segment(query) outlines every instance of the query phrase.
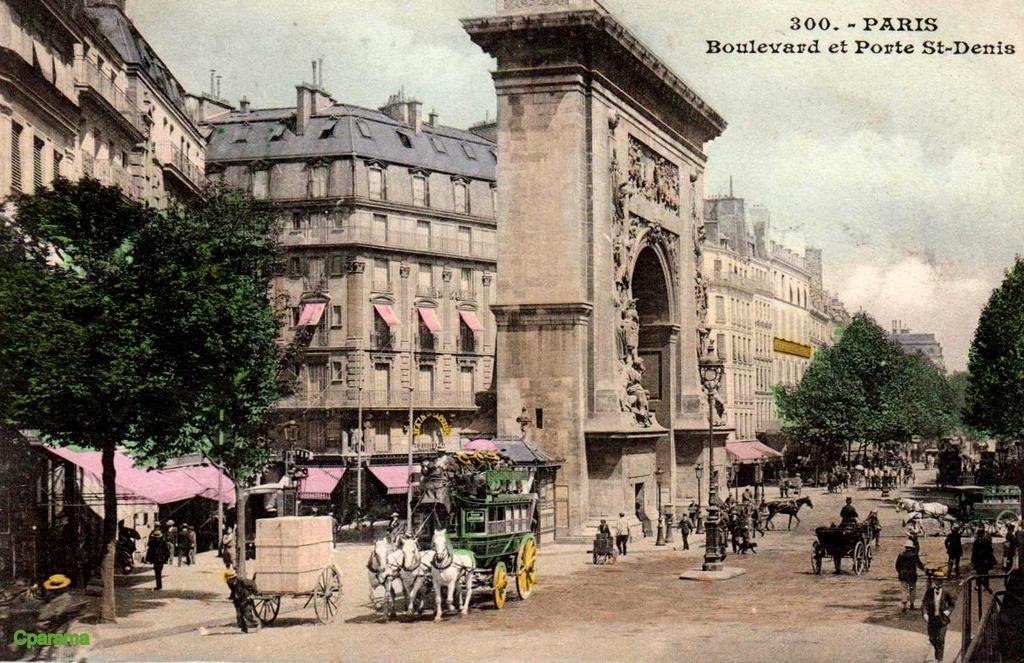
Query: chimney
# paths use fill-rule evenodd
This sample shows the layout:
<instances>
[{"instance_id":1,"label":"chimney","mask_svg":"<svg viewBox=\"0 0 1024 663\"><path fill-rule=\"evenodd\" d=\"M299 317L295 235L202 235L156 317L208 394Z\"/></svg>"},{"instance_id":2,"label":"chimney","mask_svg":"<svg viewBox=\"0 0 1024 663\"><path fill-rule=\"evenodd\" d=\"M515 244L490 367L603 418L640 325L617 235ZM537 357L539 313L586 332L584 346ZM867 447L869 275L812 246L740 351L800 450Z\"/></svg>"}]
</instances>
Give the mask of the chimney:
<instances>
[{"instance_id":1,"label":"chimney","mask_svg":"<svg viewBox=\"0 0 1024 663\"><path fill-rule=\"evenodd\" d=\"M318 87L322 89L324 88L324 83L323 78L324 76L323 57L318 58L319 70L319 79L317 82Z\"/></svg>"},{"instance_id":2,"label":"chimney","mask_svg":"<svg viewBox=\"0 0 1024 663\"><path fill-rule=\"evenodd\" d=\"M390 95L386 104L378 109L390 118L405 125L409 125L408 106L405 100L404 93L400 92Z\"/></svg>"},{"instance_id":3,"label":"chimney","mask_svg":"<svg viewBox=\"0 0 1024 663\"><path fill-rule=\"evenodd\" d=\"M221 99L221 80L222 76L217 74L216 79L216 92L215 96L216 96Z\"/></svg>"},{"instance_id":4,"label":"chimney","mask_svg":"<svg viewBox=\"0 0 1024 663\"><path fill-rule=\"evenodd\" d=\"M296 102L296 118L295 133L298 135L303 135L305 127L313 113L313 97L312 88L306 84L298 84L296 88L297 101Z\"/></svg>"},{"instance_id":5,"label":"chimney","mask_svg":"<svg viewBox=\"0 0 1024 663\"><path fill-rule=\"evenodd\" d=\"M315 61L311 61L312 71L312 86L319 86L318 80L317 65L317 61L313 60Z\"/></svg>"},{"instance_id":6,"label":"chimney","mask_svg":"<svg viewBox=\"0 0 1024 663\"><path fill-rule=\"evenodd\" d=\"M240 100L239 104L239 108L241 113L250 113L250 103L246 96L243 96Z\"/></svg>"},{"instance_id":7,"label":"chimney","mask_svg":"<svg viewBox=\"0 0 1024 663\"><path fill-rule=\"evenodd\" d=\"M210 69L210 91L209 89L210 94L215 96L215 77L216 69Z\"/></svg>"},{"instance_id":8,"label":"chimney","mask_svg":"<svg viewBox=\"0 0 1024 663\"><path fill-rule=\"evenodd\" d=\"M422 103L419 101L411 100L407 102L408 110L408 124L413 127L416 133L420 133L422 129L422 120L421 109Z\"/></svg>"},{"instance_id":9,"label":"chimney","mask_svg":"<svg viewBox=\"0 0 1024 663\"><path fill-rule=\"evenodd\" d=\"M436 127L438 125L438 121L439 115L433 108L429 114L428 121L428 125L432 127Z\"/></svg>"}]
</instances>

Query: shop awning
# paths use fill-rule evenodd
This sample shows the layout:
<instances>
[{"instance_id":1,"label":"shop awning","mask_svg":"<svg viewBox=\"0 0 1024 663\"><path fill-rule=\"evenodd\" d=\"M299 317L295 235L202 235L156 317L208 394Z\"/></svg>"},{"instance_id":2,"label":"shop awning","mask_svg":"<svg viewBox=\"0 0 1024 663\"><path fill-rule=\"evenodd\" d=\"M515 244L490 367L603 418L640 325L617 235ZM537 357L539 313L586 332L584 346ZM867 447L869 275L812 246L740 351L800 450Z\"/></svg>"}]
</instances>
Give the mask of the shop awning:
<instances>
[{"instance_id":1,"label":"shop awning","mask_svg":"<svg viewBox=\"0 0 1024 663\"><path fill-rule=\"evenodd\" d=\"M740 463L751 463L760 460L766 461L782 457L781 453L756 440L746 440L742 441L727 441L725 445L728 456L735 462Z\"/></svg>"},{"instance_id":2,"label":"shop awning","mask_svg":"<svg viewBox=\"0 0 1024 663\"><path fill-rule=\"evenodd\" d=\"M126 454L115 452L115 481L118 493L127 498L160 505L201 497L230 504L234 502L234 483L214 466L186 466L162 470L148 470L136 467ZM79 467L94 480L102 481L102 470L101 453L97 451L75 451L67 448L45 446L46 450L54 455Z\"/></svg>"},{"instance_id":3,"label":"shop awning","mask_svg":"<svg viewBox=\"0 0 1024 663\"><path fill-rule=\"evenodd\" d=\"M484 330L483 325L481 324L474 311L459 310L459 313L462 320L473 332L480 332Z\"/></svg>"},{"instance_id":4,"label":"shop awning","mask_svg":"<svg viewBox=\"0 0 1024 663\"><path fill-rule=\"evenodd\" d=\"M426 327L433 333L439 333L441 330L441 326L436 315L436 309L425 307L417 307L417 310L421 319Z\"/></svg>"},{"instance_id":5,"label":"shop awning","mask_svg":"<svg viewBox=\"0 0 1024 663\"><path fill-rule=\"evenodd\" d=\"M315 326L319 323L325 309L326 303L308 303L302 305L299 318L297 325L298 327L311 326Z\"/></svg>"},{"instance_id":6,"label":"shop awning","mask_svg":"<svg viewBox=\"0 0 1024 663\"><path fill-rule=\"evenodd\" d=\"M299 481L298 490L298 498L309 500L329 500L332 493L346 470L342 467L307 467L307 476Z\"/></svg>"},{"instance_id":7,"label":"shop awning","mask_svg":"<svg viewBox=\"0 0 1024 663\"><path fill-rule=\"evenodd\" d=\"M383 321L390 326L398 326L399 321L391 306L387 304L374 304L374 308Z\"/></svg>"},{"instance_id":8,"label":"shop awning","mask_svg":"<svg viewBox=\"0 0 1024 663\"><path fill-rule=\"evenodd\" d=\"M408 493L409 487L409 467L406 465L383 465L379 466L369 466L367 469L387 488L387 494L404 494ZM419 465L413 465L412 470L414 473L419 472Z\"/></svg>"}]
</instances>

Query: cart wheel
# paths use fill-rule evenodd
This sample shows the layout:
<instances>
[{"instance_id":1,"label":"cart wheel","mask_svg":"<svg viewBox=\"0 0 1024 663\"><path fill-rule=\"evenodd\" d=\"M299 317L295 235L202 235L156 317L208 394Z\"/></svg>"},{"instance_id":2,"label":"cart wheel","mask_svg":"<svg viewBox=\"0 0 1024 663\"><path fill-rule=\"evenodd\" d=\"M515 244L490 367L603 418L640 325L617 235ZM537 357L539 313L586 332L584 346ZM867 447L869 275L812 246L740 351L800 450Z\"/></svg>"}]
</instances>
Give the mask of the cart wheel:
<instances>
[{"instance_id":1,"label":"cart wheel","mask_svg":"<svg viewBox=\"0 0 1024 663\"><path fill-rule=\"evenodd\" d=\"M1000 533L1005 533L1007 524L1016 524L1019 518L1018 514L1010 510L1004 510L999 513L995 521L996 527Z\"/></svg>"},{"instance_id":2,"label":"cart wheel","mask_svg":"<svg viewBox=\"0 0 1024 663\"><path fill-rule=\"evenodd\" d=\"M874 554L872 544L871 546L870 542L865 546L866 562L865 571L870 570L873 559Z\"/></svg>"},{"instance_id":3,"label":"cart wheel","mask_svg":"<svg viewBox=\"0 0 1024 663\"><path fill-rule=\"evenodd\" d=\"M313 604L316 615L319 621L324 624L332 622L337 613L339 598L342 590L340 574L333 564L322 571L313 590Z\"/></svg>"},{"instance_id":4,"label":"cart wheel","mask_svg":"<svg viewBox=\"0 0 1024 663\"><path fill-rule=\"evenodd\" d=\"M281 598L273 595L268 597L258 597L254 598L254 609L256 616L262 625L271 625L276 619L279 612Z\"/></svg>"},{"instance_id":5,"label":"cart wheel","mask_svg":"<svg viewBox=\"0 0 1024 663\"><path fill-rule=\"evenodd\" d=\"M863 542L858 542L855 547L853 554L853 570L856 575L860 575L864 572L865 554Z\"/></svg>"},{"instance_id":6,"label":"cart wheel","mask_svg":"<svg viewBox=\"0 0 1024 663\"><path fill-rule=\"evenodd\" d=\"M532 535L526 535L521 541L517 554L515 570L517 591L520 599L527 599L537 583L536 558L536 544Z\"/></svg>"},{"instance_id":7,"label":"cart wheel","mask_svg":"<svg viewBox=\"0 0 1024 663\"><path fill-rule=\"evenodd\" d=\"M507 595L508 577L504 562L498 561L494 569L492 586L494 603L496 608L500 610L504 607Z\"/></svg>"},{"instance_id":8,"label":"cart wheel","mask_svg":"<svg viewBox=\"0 0 1024 663\"><path fill-rule=\"evenodd\" d=\"M822 557L819 543L814 541L812 548L812 558L811 563L813 574L820 575L822 567Z\"/></svg>"}]
</instances>

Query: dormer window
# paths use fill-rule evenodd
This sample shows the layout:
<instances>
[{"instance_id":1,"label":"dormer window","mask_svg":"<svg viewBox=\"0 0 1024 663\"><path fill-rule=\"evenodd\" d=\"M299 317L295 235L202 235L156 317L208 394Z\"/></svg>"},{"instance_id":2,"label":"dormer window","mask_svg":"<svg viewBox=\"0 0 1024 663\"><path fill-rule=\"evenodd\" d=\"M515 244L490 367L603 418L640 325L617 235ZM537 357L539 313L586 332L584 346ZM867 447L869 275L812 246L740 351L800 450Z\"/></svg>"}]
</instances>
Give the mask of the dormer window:
<instances>
[{"instance_id":1,"label":"dormer window","mask_svg":"<svg viewBox=\"0 0 1024 663\"><path fill-rule=\"evenodd\" d=\"M373 136L370 129L368 123L358 118L355 122L357 128L360 134L364 138L373 140Z\"/></svg>"},{"instance_id":2,"label":"dormer window","mask_svg":"<svg viewBox=\"0 0 1024 663\"><path fill-rule=\"evenodd\" d=\"M333 137L336 124L336 122L332 120L321 132L319 138L322 139L327 139Z\"/></svg>"},{"instance_id":3,"label":"dormer window","mask_svg":"<svg viewBox=\"0 0 1024 663\"><path fill-rule=\"evenodd\" d=\"M431 136L430 141L434 149L439 153L446 154L447 152L446 147L444 143L440 138L435 136Z\"/></svg>"},{"instance_id":4,"label":"dormer window","mask_svg":"<svg viewBox=\"0 0 1024 663\"><path fill-rule=\"evenodd\" d=\"M411 149L412 145L410 137L406 134L397 130L396 133L403 147Z\"/></svg>"},{"instance_id":5,"label":"dormer window","mask_svg":"<svg viewBox=\"0 0 1024 663\"><path fill-rule=\"evenodd\" d=\"M475 151L471 145L467 143L461 143L462 149L467 158L472 160L476 160L477 158Z\"/></svg>"},{"instance_id":6,"label":"dormer window","mask_svg":"<svg viewBox=\"0 0 1024 663\"><path fill-rule=\"evenodd\" d=\"M277 125L267 130L269 140L273 142L281 140L283 138L285 127L282 123L281 125Z\"/></svg>"}]
</instances>

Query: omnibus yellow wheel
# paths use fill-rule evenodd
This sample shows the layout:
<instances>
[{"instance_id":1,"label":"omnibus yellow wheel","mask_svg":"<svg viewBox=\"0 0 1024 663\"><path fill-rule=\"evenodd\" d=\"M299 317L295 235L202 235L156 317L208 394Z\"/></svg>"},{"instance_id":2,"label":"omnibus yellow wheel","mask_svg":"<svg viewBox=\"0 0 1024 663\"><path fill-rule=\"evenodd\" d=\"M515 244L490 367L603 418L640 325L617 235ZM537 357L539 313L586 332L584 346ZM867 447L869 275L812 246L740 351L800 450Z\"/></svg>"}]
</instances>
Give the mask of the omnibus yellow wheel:
<instances>
[{"instance_id":1,"label":"omnibus yellow wheel","mask_svg":"<svg viewBox=\"0 0 1024 663\"><path fill-rule=\"evenodd\" d=\"M495 606L499 610L503 608L506 602L508 582L508 575L504 562L499 561L496 565L493 574L493 581L492 585L494 602Z\"/></svg>"},{"instance_id":2,"label":"omnibus yellow wheel","mask_svg":"<svg viewBox=\"0 0 1024 663\"><path fill-rule=\"evenodd\" d=\"M532 535L527 535L520 543L516 561L516 579L517 589L520 599L527 599L537 582L536 557L537 550L535 541Z\"/></svg>"}]
</instances>

